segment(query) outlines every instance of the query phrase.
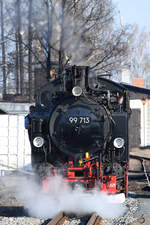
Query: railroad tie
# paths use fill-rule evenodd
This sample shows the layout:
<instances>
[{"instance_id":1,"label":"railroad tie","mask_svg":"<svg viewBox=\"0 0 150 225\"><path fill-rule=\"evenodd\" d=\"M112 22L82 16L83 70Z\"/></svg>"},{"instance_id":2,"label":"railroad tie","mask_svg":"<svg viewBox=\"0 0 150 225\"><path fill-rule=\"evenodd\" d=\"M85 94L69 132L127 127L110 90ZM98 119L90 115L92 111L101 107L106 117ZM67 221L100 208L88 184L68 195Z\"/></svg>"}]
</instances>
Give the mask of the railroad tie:
<instances>
[{"instance_id":1,"label":"railroad tie","mask_svg":"<svg viewBox=\"0 0 150 225\"><path fill-rule=\"evenodd\" d=\"M86 225L100 225L102 220L102 217L99 216L95 213L93 213L90 218Z\"/></svg>"}]
</instances>

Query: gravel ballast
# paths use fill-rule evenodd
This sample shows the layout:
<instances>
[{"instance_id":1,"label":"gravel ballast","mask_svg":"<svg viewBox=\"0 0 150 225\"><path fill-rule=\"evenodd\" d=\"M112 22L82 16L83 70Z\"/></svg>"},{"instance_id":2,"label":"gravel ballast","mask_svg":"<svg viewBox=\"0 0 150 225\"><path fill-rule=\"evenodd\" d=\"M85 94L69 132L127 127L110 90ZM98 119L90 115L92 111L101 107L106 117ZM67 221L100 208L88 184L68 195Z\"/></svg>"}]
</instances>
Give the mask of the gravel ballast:
<instances>
[{"instance_id":1,"label":"gravel ballast","mask_svg":"<svg viewBox=\"0 0 150 225\"><path fill-rule=\"evenodd\" d=\"M127 198L125 202L122 204L127 208L127 212L121 217L108 219L103 219L102 221L102 225L115 225L130 224L135 221L137 220L136 214L139 209L140 205L138 200L133 198ZM1 216L0 219L0 225L37 225L46 224L46 220L45 220L41 218L35 218L26 216L20 217L13 217ZM67 221L63 224L66 225L74 225L81 224L81 219L77 218L77 219L74 218Z\"/></svg>"},{"instance_id":2,"label":"gravel ballast","mask_svg":"<svg viewBox=\"0 0 150 225\"><path fill-rule=\"evenodd\" d=\"M44 225L48 224L50 220L48 219L29 217L31 216L27 215L26 210L23 210L23 205L22 203L17 201L15 197L15 195L12 190L13 190L12 186L14 185L14 182L10 184L11 179L9 179L9 186L4 182L0 183L0 225ZM125 202L121 204L127 209L123 216L109 219L103 218L102 223L101 225L129 225L134 224L132 225L146 224L145 221L144 217L141 212L141 204L140 199L135 198L135 195L133 199L133 197L126 198ZM74 225L81 224L83 217L79 217L77 218L73 218L68 221L65 222L64 225ZM21 180L19 179L18 183Z\"/></svg>"}]
</instances>

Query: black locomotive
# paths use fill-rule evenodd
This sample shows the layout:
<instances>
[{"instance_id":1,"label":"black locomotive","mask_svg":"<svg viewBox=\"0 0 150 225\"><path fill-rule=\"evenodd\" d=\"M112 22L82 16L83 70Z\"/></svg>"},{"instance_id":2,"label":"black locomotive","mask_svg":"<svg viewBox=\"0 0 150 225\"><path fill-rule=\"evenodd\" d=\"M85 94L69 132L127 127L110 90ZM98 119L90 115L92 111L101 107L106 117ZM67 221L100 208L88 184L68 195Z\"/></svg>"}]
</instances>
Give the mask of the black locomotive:
<instances>
[{"instance_id":1,"label":"black locomotive","mask_svg":"<svg viewBox=\"0 0 150 225\"><path fill-rule=\"evenodd\" d=\"M128 140L128 122L130 114L128 91L125 86L114 82L101 76L97 76L95 72L90 70L89 67L77 66L71 66L60 76L55 76L43 87L39 91L36 96L36 112L32 118L32 130L31 134L32 152L32 165L37 169L44 165L48 165L47 171L54 175L61 174L64 178L64 182L68 183L74 187L77 183L89 189L97 186L100 191L105 191L109 193L124 192L127 196L128 192L128 163L129 159ZM43 179L43 186L46 186L48 175L44 174Z\"/></svg>"}]
</instances>

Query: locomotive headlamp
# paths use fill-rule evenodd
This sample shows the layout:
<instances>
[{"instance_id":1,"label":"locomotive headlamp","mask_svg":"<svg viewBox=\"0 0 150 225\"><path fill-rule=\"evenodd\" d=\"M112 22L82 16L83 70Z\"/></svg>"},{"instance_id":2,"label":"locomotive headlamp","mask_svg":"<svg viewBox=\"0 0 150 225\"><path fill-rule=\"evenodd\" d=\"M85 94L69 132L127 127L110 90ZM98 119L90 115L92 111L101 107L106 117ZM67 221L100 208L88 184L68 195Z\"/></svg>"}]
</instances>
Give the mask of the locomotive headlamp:
<instances>
[{"instance_id":1,"label":"locomotive headlamp","mask_svg":"<svg viewBox=\"0 0 150 225\"><path fill-rule=\"evenodd\" d=\"M75 86L74 88L73 86L72 93L74 96L80 96L82 93L82 88L78 86Z\"/></svg>"},{"instance_id":2,"label":"locomotive headlamp","mask_svg":"<svg viewBox=\"0 0 150 225\"><path fill-rule=\"evenodd\" d=\"M113 145L114 143L114 147L118 148L122 148L123 147L125 142L123 138L117 137L119 138L115 138L114 141Z\"/></svg>"},{"instance_id":3,"label":"locomotive headlamp","mask_svg":"<svg viewBox=\"0 0 150 225\"><path fill-rule=\"evenodd\" d=\"M35 137L33 140L33 145L38 148L42 147L44 143L44 141L43 137Z\"/></svg>"}]
</instances>

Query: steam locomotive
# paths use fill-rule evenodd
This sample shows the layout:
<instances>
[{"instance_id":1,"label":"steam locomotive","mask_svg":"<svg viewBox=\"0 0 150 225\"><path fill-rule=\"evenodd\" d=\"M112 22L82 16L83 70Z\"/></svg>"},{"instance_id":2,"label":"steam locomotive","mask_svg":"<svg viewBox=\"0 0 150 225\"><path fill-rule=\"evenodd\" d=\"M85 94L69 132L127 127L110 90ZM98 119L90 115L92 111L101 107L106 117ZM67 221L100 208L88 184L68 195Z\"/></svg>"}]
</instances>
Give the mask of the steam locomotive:
<instances>
[{"instance_id":1,"label":"steam locomotive","mask_svg":"<svg viewBox=\"0 0 150 225\"><path fill-rule=\"evenodd\" d=\"M102 191L109 193L118 193L122 192L128 195L128 165L129 159L128 136L128 121L130 116L129 97L128 90L124 85L117 83L98 75L88 67L84 66L71 66L60 76L55 76L44 86L36 93L36 111L31 119L32 129L31 135L32 155L32 165L38 172L41 176L43 188L47 185L49 174L54 175L60 174L63 178L65 183L70 184L73 188L80 185L89 190L95 187ZM45 166L46 170L41 169Z\"/></svg>"}]
</instances>

